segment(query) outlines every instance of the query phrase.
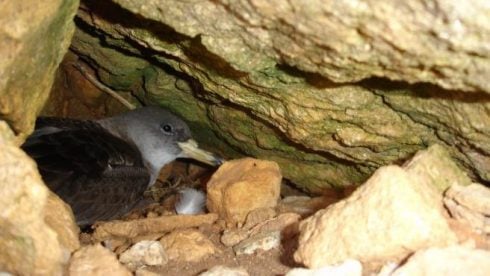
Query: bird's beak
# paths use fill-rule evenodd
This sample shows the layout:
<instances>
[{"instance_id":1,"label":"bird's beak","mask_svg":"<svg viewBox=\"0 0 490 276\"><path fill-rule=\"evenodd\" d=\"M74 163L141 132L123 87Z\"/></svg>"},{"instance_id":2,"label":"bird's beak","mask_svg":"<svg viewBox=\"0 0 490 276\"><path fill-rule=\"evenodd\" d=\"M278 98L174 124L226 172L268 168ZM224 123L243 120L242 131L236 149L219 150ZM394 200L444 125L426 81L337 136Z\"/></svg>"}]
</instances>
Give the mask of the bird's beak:
<instances>
[{"instance_id":1,"label":"bird's beak","mask_svg":"<svg viewBox=\"0 0 490 276\"><path fill-rule=\"evenodd\" d=\"M181 157L191 158L210 165L215 166L221 165L224 161L223 159L217 156L210 152L200 149L196 141L192 139L190 139L185 142L179 142L178 144L180 148L181 148L183 152L181 155Z\"/></svg>"}]
</instances>

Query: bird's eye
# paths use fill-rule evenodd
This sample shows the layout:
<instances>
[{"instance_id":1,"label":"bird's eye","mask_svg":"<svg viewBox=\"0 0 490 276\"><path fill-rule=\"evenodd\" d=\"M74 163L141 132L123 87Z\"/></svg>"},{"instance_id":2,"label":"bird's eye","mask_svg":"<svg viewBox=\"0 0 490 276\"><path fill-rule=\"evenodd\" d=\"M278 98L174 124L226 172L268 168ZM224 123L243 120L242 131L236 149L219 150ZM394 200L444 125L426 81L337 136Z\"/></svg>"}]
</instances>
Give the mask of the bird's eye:
<instances>
[{"instance_id":1,"label":"bird's eye","mask_svg":"<svg viewBox=\"0 0 490 276\"><path fill-rule=\"evenodd\" d=\"M168 124L162 124L161 126L161 130L162 129L164 133L169 134L171 134L173 130L172 126Z\"/></svg>"}]
</instances>

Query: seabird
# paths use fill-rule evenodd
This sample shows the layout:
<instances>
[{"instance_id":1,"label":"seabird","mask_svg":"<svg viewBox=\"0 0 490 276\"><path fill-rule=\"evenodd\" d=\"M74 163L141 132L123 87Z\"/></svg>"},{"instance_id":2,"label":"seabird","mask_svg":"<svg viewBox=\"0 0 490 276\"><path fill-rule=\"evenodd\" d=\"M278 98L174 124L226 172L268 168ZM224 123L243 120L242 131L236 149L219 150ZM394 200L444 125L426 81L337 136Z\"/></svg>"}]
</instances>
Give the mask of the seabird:
<instances>
[{"instance_id":1,"label":"seabird","mask_svg":"<svg viewBox=\"0 0 490 276\"><path fill-rule=\"evenodd\" d=\"M143 107L112 117L99 120L83 120L49 117L40 117L36 122L36 129L21 147L36 161L42 177L47 186L71 206L78 225L82 227L90 225L97 221L115 219L127 213L143 198L144 191L155 182L162 167L177 158L192 158L211 165L221 164L221 159L214 155L198 148L196 143L191 137L190 129L182 119L160 107Z\"/></svg>"}]
</instances>

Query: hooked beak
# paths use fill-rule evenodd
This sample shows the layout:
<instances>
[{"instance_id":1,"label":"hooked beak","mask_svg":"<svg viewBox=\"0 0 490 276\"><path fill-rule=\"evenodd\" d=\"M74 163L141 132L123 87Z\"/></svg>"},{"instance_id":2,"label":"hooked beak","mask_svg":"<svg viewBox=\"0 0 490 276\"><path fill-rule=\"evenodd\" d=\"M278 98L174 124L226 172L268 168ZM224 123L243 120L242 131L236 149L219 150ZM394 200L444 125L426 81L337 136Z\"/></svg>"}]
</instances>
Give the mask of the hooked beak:
<instances>
[{"instance_id":1,"label":"hooked beak","mask_svg":"<svg viewBox=\"0 0 490 276\"><path fill-rule=\"evenodd\" d=\"M181 148L183 152L181 155L181 157L191 158L210 165L215 166L221 165L224 161L223 159L217 156L210 152L200 149L196 141L192 139L190 139L185 142L179 142L178 144L180 148Z\"/></svg>"}]
</instances>

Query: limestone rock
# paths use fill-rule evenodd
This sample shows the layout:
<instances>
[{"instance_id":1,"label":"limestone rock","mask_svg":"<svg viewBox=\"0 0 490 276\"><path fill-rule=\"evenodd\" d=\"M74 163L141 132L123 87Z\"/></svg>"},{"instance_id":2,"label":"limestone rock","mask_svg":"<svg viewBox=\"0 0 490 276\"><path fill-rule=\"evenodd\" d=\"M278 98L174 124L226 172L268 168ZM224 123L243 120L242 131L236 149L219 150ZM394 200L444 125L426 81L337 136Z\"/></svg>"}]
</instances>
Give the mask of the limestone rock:
<instances>
[{"instance_id":1,"label":"limestone rock","mask_svg":"<svg viewBox=\"0 0 490 276\"><path fill-rule=\"evenodd\" d=\"M414 275L446 275L451 276L462 275L485 276L490 274L490 252L488 251L477 249L473 249L462 246L453 246L445 248L432 248L418 252L411 256L403 266L394 271L393 276Z\"/></svg>"},{"instance_id":2,"label":"limestone rock","mask_svg":"<svg viewBox=\"0 0 490 276\"><path fill-rule=\"evenodd\" d=\"M362 265L359 261L355 260L347 260L342 263L338 265L332 266L327 266L316 269L295 268L289 271L285 276L321 276L325 275L334 276L362 276Z\"/></svg>"},{"instance_id":3,"label":"limestone rock","mask_svg":"<svg viewBox=\"0 0 490 276\"><path fill-rule=\"evenodd\" d=\"M0 199L0 248L2 248L0 255L0 270L20 275L61 275L62 265L68 261L69 252L64 252L55 232L48 227L44 220L44 213L49 190L44 186L33 161L22 151L8 142L10 135L0 134L0 144L0 188L2 195ZM0 121L0 125L6 125Z\"/></svg>"},{"instance_id":4,"label":"limestone rock","mask_svg":"<svg viewBox=\"0 0 490 276\"><path fill-rule=\"evenodd\" d=\"M72 212L70 207L64 202L55 194L50 191L47 198L46 205L44 209L44 217L45 221L48 226L57 233L57 237L60 244L67 250L69 254L76 250L80 247L79 234L80 230L75 221L74 216Z\"/></svg>"},{"instance_id":5,"label":"limestone rock","mask_svg":"<svg viewBox=\"0 0 490 276\"><path fill-rule=\"evenodd\" d=\"M250 237L242 241L233 247L233 249L236 255L240 255L244 254L249 255L254 254L258 250L268 251L269 250L280 246L281 242L281 235L279 231L271 231L267 232L263 232Z\"/></svg>"},{"instance_id":6,"label":"limestone rock","mask_svg":"<svg viewBox=\"0 0 490 276\"><path fill-rule=\"evenodd\" d=\"M381 167L365 184L359 188L347 199L321 210L300 224L299 248L295 253L295 260L304 264L311 269L338 263L350 258L357 259L362 262L382 262L392 259L400 259L417 250L431 246L441 246L456 242L456 237L451 231L442 212L440 197L438 193L424 183L419 183L416 178L397 166Z\"/></svg>"},{"instance_id":7,"label":"limestone rock","mask_svg":"<svg viewBox=\"0 0 490 276\"><path fill-rule=\"evenodd\" d=\"M257 224L250 228L245 227L237 229L225 229L221 237L221 241L224 245L229 246L233 246L244 240L248 238L262 233L266 234L272 232L280 232L282 238L288 238L298 233L298 223L300 219L300 215L293 213L284 213L274 218L266 220L262 222Z\"/></svg>"},{"instance_id":8,"label":"limestone rock","mask_svg":"<svg viewBox=\"0 0 490 276\"><path fill-rule=\"evenodd\" d=\"M191 37L201 35L203 44L207 50L225 60L234 70L249 71L256 67L264 68L271 58L282 59L287 64L309 72L319 73L337 82L353 82L375 76L385 76L391 79L413 82L432 82L451 89L474 90L478 88L490 90L489 86L478 75L490 70L487 64L469 54L470 49L487 58L484 37L488 36L490 32L486 16L489 9L483 0L460 6L457 1L438 1L432 6L427 6L421 1L411 1L400 5L390 2L369 0L355 5L349 2L332 2L320 0L306 3L298 2L287 4L261 0L250 3L219 1L219 5L204 0L198 4L173 1L171 5L161 0L142 6L131 0L115 0L122 6L146 18L163 22L182 34ZM410 67L415 62L424 66L420 68ZM445 68L436 60L445 60ZM212 20L203 25L202 18ZM471 65L463 63L465 58L470 60ZM330 55L321 49L332 49ZM266 29L257 29L252 26L261 26ZM434 7L438 7L438 13L433 12ZM308 9L314 6L322 9ZM240 28L247 29L240 33ZM407 60L407 55L414 59ZM237 32L243 36L236 37Z\"/></svg>"},{"instance_id":9,"label":"limestone rock","mask_svg":"<svg viewBox=\"0 0 490 276\"><path fill-rule=\"evenodd\" d=\"M249 275L247 271L243 268L238 267L236 268L221 266L215 266L207 271L200 274L198 275L201 276L247 276Z\"/></svg>"},{"instance_id":10,"label":"limestone rock","mask_svg":"<svg viewBox=\"0 0 490 276\"><path fill-rule=\"evenodd\" d=\"M244 221L249 212L256 209L276 206L280 193L280 185L282 177L277 163L269 161L260 160L249 158L226 162L215 172L208 184L208 188L207 207L210 212L218 213L220 217L230 223L239 223Z\"/></svg>"},{"instance_id":11,"label":"limestone rock","mask_svg":"<svg viewBox=\"0 0 490 276\"><path fill-rule=\"evenodd\" d=\"M249 229L257 225L258 224L271 219L276 216L276 211L272 208L266 207L268 208L262 208L253 210L249 212L246 218L246 220L243 226L244 229Z\"/></svg>"},{"instance_id":12,"label":"limestone rock","mask_svg":"<svg viewBox=\"0 0 490 276\"><path fill-rule=\"evenodd\" d=\"M420 151L406 164L404 166L405 170L418 179L418 181L424 181L435 187L441 192L445 191L449 187L454 184L465 186L471 184L471 181L467 175L455 164L446 150L440 145L436 144L431 146L426 150Z\"/></svg>"},{"instance_id":13,"label":"limestone rock","mask_svg":"<svg viewBox=\"0 0 490 276\"><path fill-rule=\"evenodd\" d=\"M78 7L79 0L57 0L44 3L33 0L26 1L1 1L0 6L0 56L4 57L0 61L0 119L7 120L19 136L19 142L32 130L36 116L40 111L49 94L56 70L71 41L74 29L73 18Z\"/></svg>"},{"instance_id":14,"label":"limestone rock","mask_svg":"<svg viewBox=\"0 0 490 276\"><path fill-rule=\"evenodd\" d=\"M454 218L470 225L472 228L481 233L490 234L490 189L480 184L475 184L465 187L456 184L450 187L445 194L444 203L446 207Z\"/></svg>"},{"instance_id":15,"label":"limestone rock","mask_svg":"<svg viewBox=\"0 0 490 276\"><path fill-rule=\"evenodd\" d=\"M178 229L194 227L197 227L204 224L212 224L217 220L218 216L215 214L207 214L203 215L190 215L182 216L178 215L164 216L126 221L112 221L98 224L94 232L93 239L100 241L114 238L115 239L130 239L139 236L168 232Z\"/></svg>"},{"instance_id":16,"label":"limestone rock","mask_svg":"<svg viewBox=\"0 0 490 276\"><path fill-rule=\"evenodd\" d=\"M87 275L102 276L108 275L127 276L132 276L131 272L125 268L122 264L119 263L116 257L112 252L98 244L87 246L81 248L73 254L69 268L69 276L83 276Z\"/></svg>"},{"instance_id":17,"label":"limestone rock","mask_svg":"<svg viewBox=\"0 0 490 276\"><path fill-rule=\"evenodd\" d=\"M190 2L154 0L143 7L133 0L101 1L87 0L78 15L81 28L75 37L72 48L94 67L103 82L121 90L131 90L131 86L140 88L136 92L141 99L169 107L190 122L200 144L218 149L235 159L242 154L279 163L285 177L310 192L319 193L326 187L339 187L363 183L378 167L410 158L415 152L435 143L448 144L449 152L471 177L490 181L490 131L486 123L490 120L489 87L485 77L489 69L487 39L490 28L485 0L477 0L463 4L456 0L433 0L429 6L426 1L416 0L401 4L384 1L367 0L361 2L316 0L312 2L279 3L264 0L246 1L208 1ZM157 62L148 63L141 51L144 47ZM182 74L190 77L198 88L179 78ZM164 64L177 72L173 75L156 64Z\"/></svg>"},{"instance_id":18,"label":"limestone rock","mask_svg":"<svg viewBox=\"0 0 490 276\"><path fill-rule=\"evenodd\" d=\"M119 261L124 264L128 266L131 270L135 270L140 267L145 266L165 265L168 261L168 258L163 249L162 245L157 241L140 241L124 252L119 256Z\"/></svg>"},{"instance_id":19,"label":"limestone rock","mask_svg":"<svg viewBox=\"0 0 490 276\"><path fill-rule=\"evenodd\" d=\"M218 252L218 250L212 242L200 232L196 230L178 230L180 231L175 231L165 236L160 240L167 254L169 261L175 261L196 262L201 260Z\"/></svg>"}]
</instances>

